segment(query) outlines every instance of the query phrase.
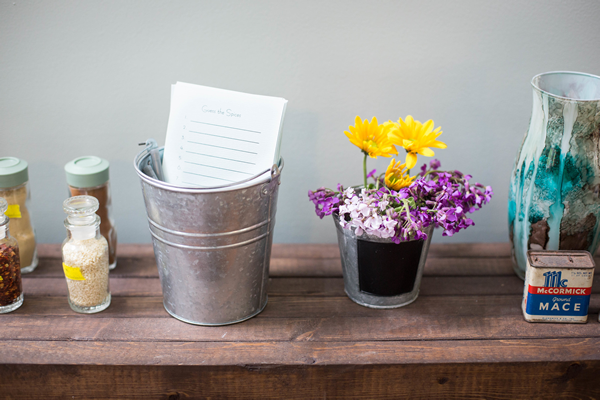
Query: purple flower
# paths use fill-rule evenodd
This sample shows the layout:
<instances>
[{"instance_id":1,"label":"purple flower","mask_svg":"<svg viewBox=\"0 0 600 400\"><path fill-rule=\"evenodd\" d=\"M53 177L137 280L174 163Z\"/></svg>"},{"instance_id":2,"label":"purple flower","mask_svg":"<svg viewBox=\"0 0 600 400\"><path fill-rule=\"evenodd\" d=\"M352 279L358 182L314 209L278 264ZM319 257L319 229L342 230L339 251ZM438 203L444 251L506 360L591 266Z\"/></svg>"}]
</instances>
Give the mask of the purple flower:
<instances>
[{"instance_id":1,"label":"purple flower","mask_svg":"<svg viewBox=\"0 0 600 400\"><path fill-rule=\"evenodd\" d=\"M322 219L325 215L330 215L338 209L337 205L339 202L339 198L335 196L337 193L332 191L332 190L321 187L314 192L309 190L308 194L309 200L315 204L315 211L318 216Z\"/></svg>"},{"instance_id":2,"label":"purple flower","mask_svg":"<svg viewBox=\"0 0 600 400\"><path fill-rule=\"evenodd\" d=\"M442 228L444 236L451 236L475 223L466 216L491 201L493 194L492 187L468 183L472 176L463 174L459 171L445 172L436 171L440 166L438 159L429 163L430 170L425 164L421 170L421 177L417 179L409 186L396 191L389 189L383 185L377 185L371 189L361 189L359 193L352 187L345 189L339 184L336 192L325 188L319 188L316 192L308 191L309 198L315 205L315 212L320 218L333 213L339 213L339 222L345 229L354 229L356 235L365 234L382 238L390 238L395 243L415 239L420 240L428 238L424 231L431 225ZM371 171L370 176L374 177L376 171Z\"/></svg>"},{"instance_id":3,"label":"purple flower","mask_svg":"<svg viewBox=\"0 0 600 400\"><path fill-rule=\"evenodd\" d=\"M431 170L438 170L441 166L441 162L439 160L435 159L434 159L430 162L429 166Z\"/></svg>"}]
</instances>

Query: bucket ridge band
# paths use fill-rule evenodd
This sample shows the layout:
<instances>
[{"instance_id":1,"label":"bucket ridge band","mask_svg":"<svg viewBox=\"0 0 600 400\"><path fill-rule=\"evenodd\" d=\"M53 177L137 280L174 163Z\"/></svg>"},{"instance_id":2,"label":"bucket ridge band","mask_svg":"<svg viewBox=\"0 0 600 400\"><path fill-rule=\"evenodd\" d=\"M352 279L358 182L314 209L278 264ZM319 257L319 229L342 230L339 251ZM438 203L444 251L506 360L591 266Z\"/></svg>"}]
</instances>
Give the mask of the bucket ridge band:
<instances>
[{"instance_id":1,"label":"bucket ridge band","mask_svg":"<svg viewBox=\"0 0 600 400\"><path fill-rule=\"evenodd\" d=\"M262 239L269 235L270 231L268 231L263 234L248 240L241 242L226 245L216 246L195 246L179 244L169 241L158 236L151 230L150 231L151 235L157 240L165 244L175 247L185 249L195 250L210 251L222 249L232 248L244 246L252 243Z\"/></svg>"},{"instance_id":2,"label":"bucket ridge band","mask_svg":"<svg viewBox=\"0 0 600 400\"><path fill-rule=\"evenodd\" d=\"M228 236L245 233L259 228L270 223L271 222L271 218L257 224L248 227L233 231L218 233L211 234L197 233L183 232L170 229L162 226L154 221L148 217L148 220L150 224L159 230L167 233L173 235L178 236L198 238L202 238L221 237Z\"/></svg>"}]
</instances>

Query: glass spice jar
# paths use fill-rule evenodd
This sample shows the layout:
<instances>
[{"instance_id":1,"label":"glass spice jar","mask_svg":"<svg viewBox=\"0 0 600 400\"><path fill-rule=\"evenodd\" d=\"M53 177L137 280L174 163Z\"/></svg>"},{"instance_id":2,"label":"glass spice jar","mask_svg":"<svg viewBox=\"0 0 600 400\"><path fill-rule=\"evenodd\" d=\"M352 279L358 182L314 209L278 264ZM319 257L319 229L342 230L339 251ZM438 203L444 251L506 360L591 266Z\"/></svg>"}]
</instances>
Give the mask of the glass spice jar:
<instances>
[{"instance_id":1,"label":"glass spice jar","mask_svg":"<svg viewBox=\"0 0 600 400\"><path fill-rule=\"evenodd\" d=\"M99 207L99 202L95 197L85 195L72 197L64 201L63 209L68 216L64 223L67 230L67 237L62 246L63 268L67 282L69 294L68 300L71 307L74 311L82 313L94 313L102 311L110 305L111 299L109 288L109 254L107 241L100 233L100 217L95 213Z\"/></svg>"},{"instance_id":2,"label":"glass spice jar","mask_svg":"<svg viewBox=\"0 0 600 400\"><path fill-rule=\"evenodd\" d=\"M10 220L9 224L12 234L18 243L20 251L21 274L32 272L38 266L38 258L36 248L36 239L29 206L30 202L30 194L28 182L28 164L23 160L12 157L0 157L0 196L6 199L8 206L6 213Z\"/></svg>"},{"instance_id":3,"label":"glass spice jar","mask_svg":"<svg viewBox=\"0 0 600 400\"><path fill-rule=\"evenodd\" d=\"M107 160L93 156L85 156L73 160L65 165L66 177L69 189L69 195L74 196L87 195L95 197L99 203L99 208L97 213L101 219L100 232L108 242L109 250L109 269L115 269L117 261L116 253L117 243L117 233L112 212L112 202L109 178L109 163Z\"/></svg>"},{"instance_id":4,"label":"glass spice jar","mask_svg":"<svg viewBox=\"0 0 600 400\"><path fill-rule=\"evenodd\" d=\"M7 313L18 309L23 303L24 298L22 288L18 241L9 234L9 218L4 215L8 208L8 204L5 199L0 197L0 313Z\"/></svg>"}]
</instances>

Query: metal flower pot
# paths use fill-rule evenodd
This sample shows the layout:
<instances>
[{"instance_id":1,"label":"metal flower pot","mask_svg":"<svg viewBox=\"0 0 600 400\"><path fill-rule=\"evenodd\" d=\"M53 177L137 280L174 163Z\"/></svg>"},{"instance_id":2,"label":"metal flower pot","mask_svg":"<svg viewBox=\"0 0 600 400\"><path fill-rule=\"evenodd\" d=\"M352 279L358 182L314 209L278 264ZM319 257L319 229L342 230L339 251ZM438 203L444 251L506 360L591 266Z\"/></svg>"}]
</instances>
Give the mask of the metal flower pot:
<instances>
[{"instance_id":1,"label":"metal flower pot","mask_svg":"<svg viewBox=\"0 0 600 400\"><path fill-rule=\"evenodd\" d=\"M421 279L433 231L433 225L427 229L427 240L412 240L396 244L390 239L384 239L366 235L356 236L354 228L350 229L343 228L339 222L339 216L334 214L333 219L336 227L341 257L345 291L351 300L361 305L372 308L397 308L410 304L418 297Z\"/></svg>"},{"instance_id":2,"label":"metal flower pot","mask_svg":"<svg viewBox=\"0 0 600 400\"><path fill-rule=\"evenodd\" d=\"M141 181L152 240L161 283L165 310L174 317L185 322L200 325L225 325L243 321L260 313L267 304L267 285L278 190L283 162L262 174L254 183L244 186L209 188L189 188L179 187L151 178L142 171L150 156L146 148L136 157L134 165Z\"/></svg>"}]
</instances>

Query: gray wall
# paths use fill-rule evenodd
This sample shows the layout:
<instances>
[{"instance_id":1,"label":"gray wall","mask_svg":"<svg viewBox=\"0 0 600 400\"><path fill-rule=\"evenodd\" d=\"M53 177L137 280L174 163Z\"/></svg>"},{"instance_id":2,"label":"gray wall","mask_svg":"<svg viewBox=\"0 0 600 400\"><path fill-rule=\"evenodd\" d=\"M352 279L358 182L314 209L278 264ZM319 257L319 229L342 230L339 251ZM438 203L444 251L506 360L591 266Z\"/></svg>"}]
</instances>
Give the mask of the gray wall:
<instances>
[{"instance_id":1,"label":"gray wall","mask_svg":"<svg viewBox=\"0 0 600 400\"><path fill-rule=\"evenodd\" d=\"M476 181L492 185L496 194L491 204L474 216L476 226L451 238L436 237L435 241L474 242L507 241L506 212L507 188L513 161L527 126L531 108L530 78L540 72L571 69L600 75L600 1L330 1L221 1L0 1L0 154L21 157L29 162L34 217L40 242L61 242L65 236L61 203L66 195L63 165L76 156L94 154L110 160L115 214L121 242L150 242L139 182L131 164L139 142L151 136L163 144L169 109L170 85L177 80L251 93L284 97L289 100L282 149L286 162L279 200L275 242L335 242L332 220L318 220L305 193L322 185L333 187L339 182L355 185L361 181L361 153L342 135L357 114L366 119L376 115L381 121L411 115L423 121L431 118L445 131L440 139L448 143L448 149L436 151L444 167L473 174ZM369 167L384 169L389 159L369 160Z\"/></svg>"}]
</instances>

